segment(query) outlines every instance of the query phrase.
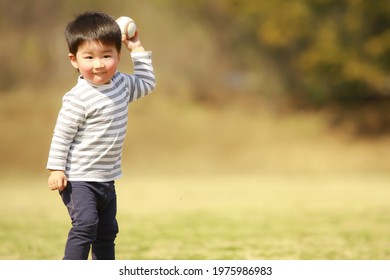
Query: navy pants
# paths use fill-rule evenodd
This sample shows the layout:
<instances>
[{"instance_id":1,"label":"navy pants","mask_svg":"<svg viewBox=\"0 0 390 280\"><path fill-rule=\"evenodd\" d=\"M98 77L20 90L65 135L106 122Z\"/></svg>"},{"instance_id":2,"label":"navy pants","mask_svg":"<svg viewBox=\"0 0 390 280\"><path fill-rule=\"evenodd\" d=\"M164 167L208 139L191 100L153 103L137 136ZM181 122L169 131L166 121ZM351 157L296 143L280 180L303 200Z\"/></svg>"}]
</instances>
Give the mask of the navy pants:
<instances>
[{"instance_id":1,"label":"navy pants","mask_svg":"<svg viewBox=\"0 0 390 280\"><path fill-rule=\"evenodd\" d=\"M60 192L62 199L68 210L72 223L72 227L69 232L65 250L64 260L87 260L92 246L92 259L101 260L111 260L115 259L115 246L114 242L118 231L118 226L116 218L117 206L116 194L114 181L101 183L102 182L88 182L74 181L68 183L66 188Z\"/></svg>"}]
</instances>

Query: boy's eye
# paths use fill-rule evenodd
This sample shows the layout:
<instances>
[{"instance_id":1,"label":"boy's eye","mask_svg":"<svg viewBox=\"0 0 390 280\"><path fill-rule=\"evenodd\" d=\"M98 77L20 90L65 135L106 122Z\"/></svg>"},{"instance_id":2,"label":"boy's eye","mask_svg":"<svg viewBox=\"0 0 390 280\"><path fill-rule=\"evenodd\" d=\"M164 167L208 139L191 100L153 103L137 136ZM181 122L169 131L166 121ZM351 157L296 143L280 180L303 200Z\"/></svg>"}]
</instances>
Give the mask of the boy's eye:
<instances>
[{"instance_id":1,"label":"boy's eye","mask_svg":"<svg viewBox=\"0 0 390 280\"><path fill-rule=\"evenodd\" d=\"M83 58L90 60L88 59L93 59L93 57L91 56L86 56Z\"/></svg>"},{"instance_id":2,"label":"boy's eye","mask_svg":"<svg viewBox=\"0 0 390 280\"><path fill-rule=\"evenodd\" d=\"M111 58L111 55L104 55L104 58Z\"/></svg>"}]
</instances>

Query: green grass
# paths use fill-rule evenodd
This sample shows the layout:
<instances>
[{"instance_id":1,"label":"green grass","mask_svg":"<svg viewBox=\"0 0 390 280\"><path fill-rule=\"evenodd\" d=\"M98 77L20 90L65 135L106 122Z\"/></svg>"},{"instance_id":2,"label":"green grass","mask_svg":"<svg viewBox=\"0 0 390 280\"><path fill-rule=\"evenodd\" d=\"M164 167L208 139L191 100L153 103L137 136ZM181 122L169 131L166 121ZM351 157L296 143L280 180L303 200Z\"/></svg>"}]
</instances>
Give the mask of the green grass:
<instances>
[{"instance_id":1,"label":"green grass","mask_svg":"<svg viewBox=\"0 0 390 280\"><path fill-rule=\"evenodd\" d=\"M125 178L117 181L118 197L118 217L120 229L116 244L117 259L390 259L390 253L390 176L383 174L359 175L321 174L287 176L278 175L235 176L197 176L138 178ZM48 191L45 180L3 179L0 183L2 202L0 206L0 259L61 259L69 225L69 219L57 193Z\"/></svg>"}]
</instances>

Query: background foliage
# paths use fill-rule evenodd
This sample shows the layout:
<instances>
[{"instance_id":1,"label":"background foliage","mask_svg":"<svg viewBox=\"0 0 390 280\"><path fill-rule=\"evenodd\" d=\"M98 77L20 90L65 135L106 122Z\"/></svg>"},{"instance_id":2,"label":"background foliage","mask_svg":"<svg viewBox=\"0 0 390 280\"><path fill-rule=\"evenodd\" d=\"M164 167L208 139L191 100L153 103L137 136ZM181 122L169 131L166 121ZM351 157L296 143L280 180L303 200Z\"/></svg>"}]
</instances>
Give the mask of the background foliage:
<instances>
[{"instance_id":1,"label":"background foliage","mask_svg":"<svg viewBox=\"0 0 390 280\"><path fill-rule=\"evenodd\" d=\"M259 74L265 68L256 69L256 64L261 64L265 56L272 62L280 81L283 85L282 96L292 106L317 107L332 107L339 118L333 121L341 121L351 117L357 126L358 133L370 133L389 131L390 63L390 1L376 1L375 3L361 0L326 0L256 1L246 0L210 1L195 1L192 6L178 0L185 12L196 11L196 16L208 22L218 39L220 49L224 49L234 63L244 69L251 69ZM257 84L256 89L258 93L269 89L262 84Z\"/></svg>"},{"instance_id":2,"label":"background foliage","mask_svg":"<svg viewBox=\"0 0 390 280\"><path fill-rule=\"evenodd\" d=\"M222 100L230 100L231 94L250 95L262 98L273 107L287 109L323 109L332 110L332 124L339 125L347 123L354 125L353 131L362 134L378 135L389 132L390 84L390 8L389 1L383 0L373 2L361 0L293 0L289 1L219 0L180 1L176 0L140 1L54 1L50 0L20 1L2 0L0 5L0 32L3 39L0 48L0 57L2 64L0 71L0 94L19 87L66 84L74 77L69 70L63 33L64 26L76 13L88 9L102 10L116 17L123 14L132 15L139 23L144 39L154 50L160 71L160 87L173 94L187 93L196 100L217 103Z\"/></svg>"}]
</instances>

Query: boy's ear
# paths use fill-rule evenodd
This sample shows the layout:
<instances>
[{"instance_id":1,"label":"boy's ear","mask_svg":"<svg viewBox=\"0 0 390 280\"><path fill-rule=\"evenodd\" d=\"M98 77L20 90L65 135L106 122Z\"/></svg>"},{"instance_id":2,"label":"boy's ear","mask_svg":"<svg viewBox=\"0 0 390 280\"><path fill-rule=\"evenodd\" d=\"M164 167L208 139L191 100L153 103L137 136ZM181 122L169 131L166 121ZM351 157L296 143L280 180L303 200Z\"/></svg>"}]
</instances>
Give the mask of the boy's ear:
<instances>
[{"instance_id":1,"label":"boy's ear","mask_svg":"<svg viewBox=\"0 0 390 280\"><path fill-rule=\"evenodd\" d=\"M68 56L73 67L77 69L78 69L78 65L77 60L75 55L71 53L69 53Z\"/></svg>"}]
</instances>

